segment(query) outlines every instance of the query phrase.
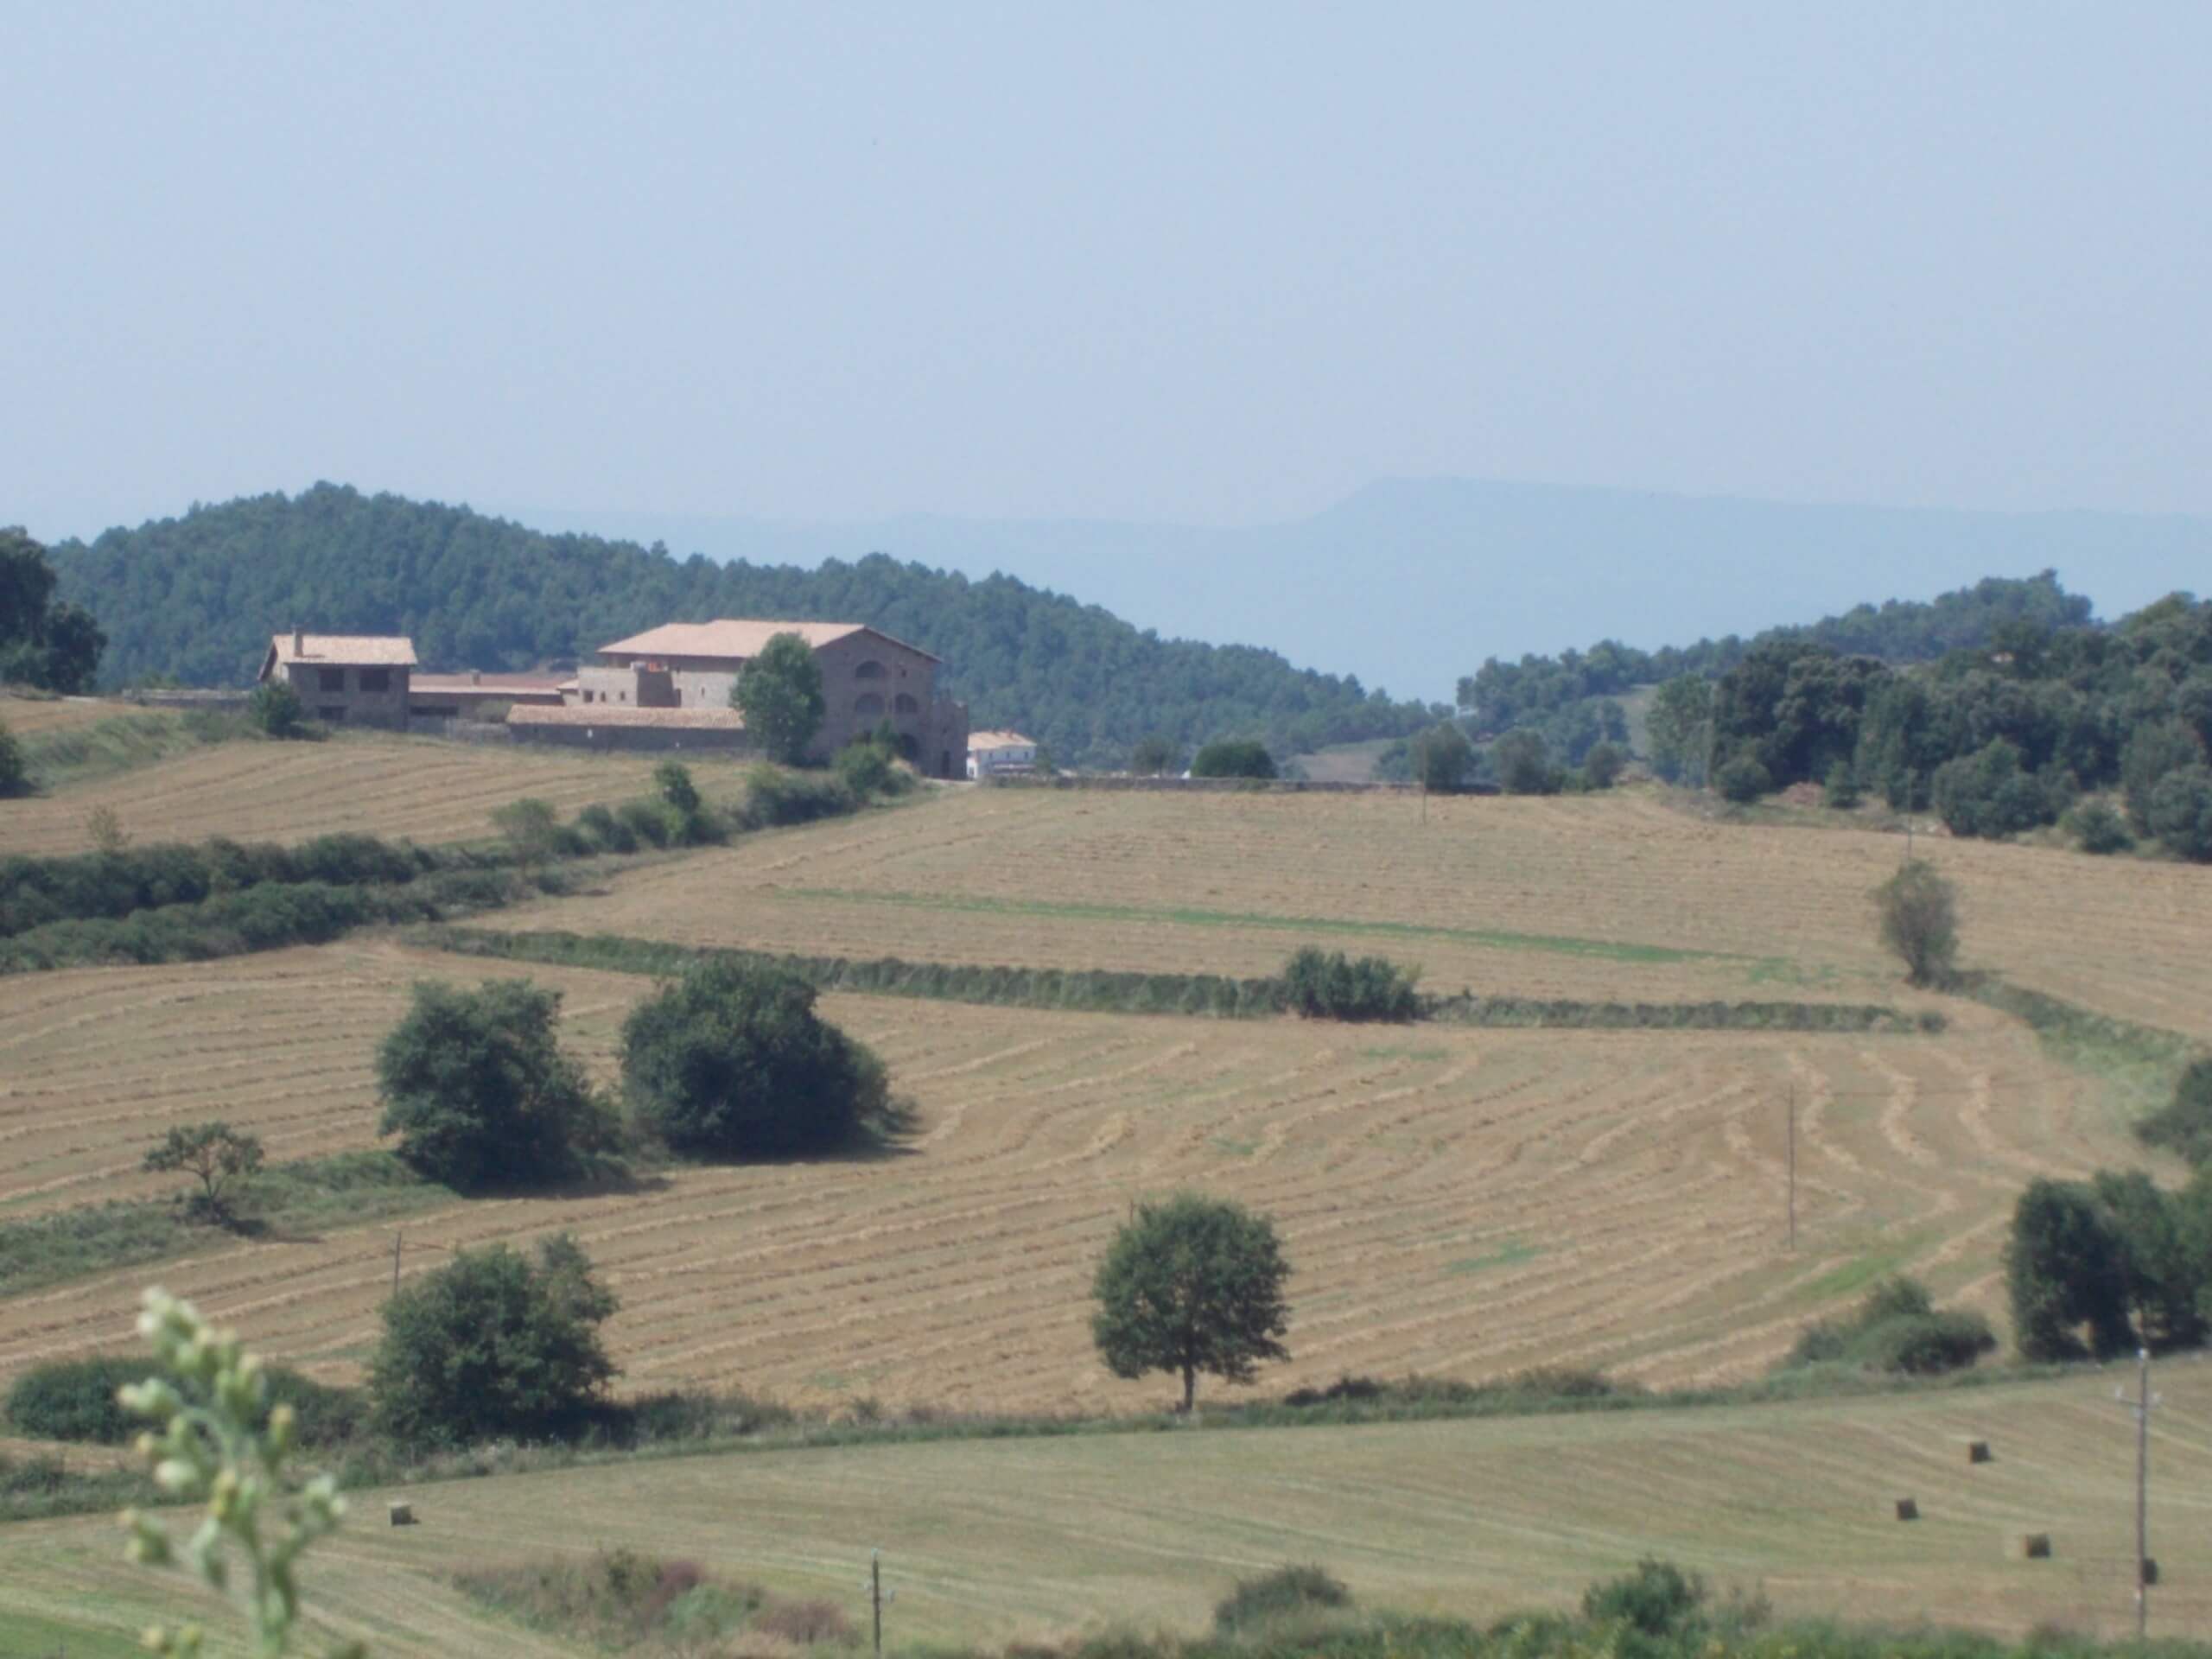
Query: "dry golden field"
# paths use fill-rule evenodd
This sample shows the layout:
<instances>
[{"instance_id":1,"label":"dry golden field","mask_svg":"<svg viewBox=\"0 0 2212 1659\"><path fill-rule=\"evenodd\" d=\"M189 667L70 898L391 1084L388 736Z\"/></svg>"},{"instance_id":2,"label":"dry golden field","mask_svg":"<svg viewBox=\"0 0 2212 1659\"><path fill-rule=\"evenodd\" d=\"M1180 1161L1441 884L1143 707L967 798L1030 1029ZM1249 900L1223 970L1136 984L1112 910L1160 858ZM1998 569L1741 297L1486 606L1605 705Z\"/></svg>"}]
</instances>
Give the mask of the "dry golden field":
<instances>
[{"instance_id":1,"label":"dry golden field","mask_svg":"<svg viewBox=\"0 0 2212 1659\"><path fill-rule=\"evenodd\" d=\"M595 801L615 803L648 791L655 757L568 753L363 734L314 743L233 742L207 747L38 797L0 803L0 853L54 854L89 848L88 816L98 806L111 807L124 831L140 843L213 837L289 842L343 830L432 842L489 836L491 811L522 796L542 796L568 813ZM737 768L725 761L695 765L702 786L717 795L736 792Z\"/></svg>"},{"instance_id":2,"label":"dry golden field","mask_svg":"<svg viewBox=\"0 0 2212 1659\"><path fill-rule=\"evenodd\" d=\"M624 1302L608 1332L631 1387L733 1382L799 1402L865 1397L973 1408L1134 1408L1166 1397L1167 1382L1115 1382L1090 1353L1085 1295L1096 1256L1135 1198L1187 1185L1236 1196L1276 1218L1294 1266L1293 1361L1264 1378L1270 1391L1355 1371L1484 1376L1542 1363L1590 1364L1665 1384L1746 1376L1764 1368L1808 1319L1846 1304L1880 1272L1905 1269L2000 1314L1997 1261L2005 1216L2027 1175L2133 1160L2138 1154L2102 1090L2050 1064L2022 1027L1968 1005L1942 1038L1491 1032L1033 1013L892 999L833 997L824 1012L879 1049L919 1114L911 1141L883 1158L678 1171L636 1192L455 1204L404 1220L408 1272L429 1270L453 1248L573 1229ZM168 1123L219 1115L266 1136L276 1158L373 1143L372 1050L416 976L480 977L486 965L360 943L190 966L60 973L13 980L0 1011L0 1131L7 1158L3 1214L156 1190L134 1166ZM394 1223L279 1241L211 1240L192 1260L114 1272L0 1303L0 1371L125 1341L138 1287L154 1276L245 1329L273 1356L344 1377L369 1350L389 1281ZM635 976L540 970L567 994L568 1037L605 1076L621 1013L648 983ZM1784 1113L1793 1090L1799 1110L1801 1247L1783 1249Z\"/></svg>"},{"instance_id":3,"label":"dry golden field","mask_svg":"<svg viewBox=\"0 0 2212 1659\"><path fill-rule=\"evenodd\" d=\"M154 709L124 701L83 697L33 698L0 693L0 724L21 738L93 724L101 721L124 716L165 715L170 711Z\"/></svg>"},{"instance_id":4,"label":"dry golden field","mask_svg":"<svg viewBox=\"0 0 2212 1659\"><path fill-rule=\"evenodd\" d=\"M1874 938L1870 893L1898 863L1902 838L1861 830L1708 823L1646 791L1586 798L1431 799L1424 823L1416 800L1395 796L1193 795L962 789L927 804L786 836L758 837L677 865L629 874L604 894L539 904L508 924L785 950L1052 966L1265 973L1298 945L1312 942L1421 963L1429 989L1643 1000L1834 997L1910 1002ZM2212 925L2212 868L1949 839L1923 836L1916 847L1961 885L1966 961L2101 1012L2212 1039L2212 976L2202 969Z\"/></svg>"},{"instance_id":5,"label":"dry golden field","mask_svg":"<svg viewBox=\"0 0 2212 1659\"><path fill-rule=\"evenodd\" d=\"M315 1552L304 1573L311 1605L331 1634L368 1638L383 1659L482 1654L537 1659L575 1650L477 1608L451 1585L455 1569L621 1547L701 1562L717 1576L836 1603L865 1637L867 1552L884 1550L887 1645L1033 1639L1118 1623L1198 1632L1234 1579L1289 1560L1325 1563L1365 1606L1491 1618L1516 1609L1572 1606L1584 1586L1652 1552L1709 1575L1718 1588L1766 1592L1781 1615L1972 1625L2015 1636L2044 1621L2108 1639L2132 1633L2133 1429L2102 1375L1966 1392L1764 1407L1388 1426L856 1446L630 1464L359 1493L347 1529ZM114 1521L104 1516L9 1528L8 1601L18 1616L72 1626L71 1655L206 1601L178 1575L124 1569ZM2212 1374L2200 1363L2161 1366L2149 1529L2163 1575L2152 1603L2153 1636L2212 1636ZM2050 1532L2056 1554L2031 1562L2007 1552L2024 1531ZM423 1524L399 1530L381 1524L387 1497L413 1503ZM1969 1437L1991 1440L1995 1461L1972 1466L1962 1454ZM1910 1494L1923 1518L1899 1525L1891 1505Z\"/></svg>"}]
</instances>

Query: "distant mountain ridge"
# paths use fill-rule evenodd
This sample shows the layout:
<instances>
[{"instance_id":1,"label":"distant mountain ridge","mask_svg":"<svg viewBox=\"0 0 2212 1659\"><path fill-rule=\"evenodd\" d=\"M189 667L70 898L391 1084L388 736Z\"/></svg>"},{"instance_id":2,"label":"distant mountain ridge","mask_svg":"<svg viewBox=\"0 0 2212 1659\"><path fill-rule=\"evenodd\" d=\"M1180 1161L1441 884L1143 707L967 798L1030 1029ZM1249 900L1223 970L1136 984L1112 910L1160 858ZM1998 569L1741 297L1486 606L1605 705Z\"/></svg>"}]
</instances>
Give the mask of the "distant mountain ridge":
<instances>
[{"instance_id":1,"label":"distant mountain ridge","mask_svg":"<svg viewBox=\"0 0 2212 1659\"><path fill-rule=\"evenodd\" d=\"M1802 504L1451 478L1381 480L1306 519L1239 528L1074 520L988 520L917 515L840 524L511 508L518 518L550 528L625 535L720 558L807 564L879 551L980 577L1003 569L1037 585L1077 594L1143 627L1213 640L1261 640L1291 658L1356 673L1365 684L1436 701L1488 657L1554 652L1606 637L1649 649L1815 620L1890 598L1927 600L1993 575L2026 577L2049 568L2108 616L2132 610L2212 570L2212 518L2066 511L2032 513Z\"/></svg>"},{"instance_id":2,"label":"distant mountain ridge","mask_svg":"<svg viewBox=\"0 0 2212 1659\"><path fill-rule=\"evenodd\" d=\"M1219 734L1262 735L1280 753L1411 732L1434 716L1431 709L1372 696L1356 679L1296 668L1271 651L1158 638L1090 605L1001 575L976 581L877 556L809 569L675 559L633 543L537 531L469 510L322 483L297 495L246 498L51 550L63 596L89 607L111 639L99 673L109 685L161 675L190 684L245 683L273 632L297 625L333 632L410 633L425 665L497 669L585 657L601 644L666 621L734 616L867 621L945 659L948 690L969 700L976 727L1018 726L1069 763L1120 765L1139 737L1157 732L1187 747Z\"/></svg>"}]
</instances>

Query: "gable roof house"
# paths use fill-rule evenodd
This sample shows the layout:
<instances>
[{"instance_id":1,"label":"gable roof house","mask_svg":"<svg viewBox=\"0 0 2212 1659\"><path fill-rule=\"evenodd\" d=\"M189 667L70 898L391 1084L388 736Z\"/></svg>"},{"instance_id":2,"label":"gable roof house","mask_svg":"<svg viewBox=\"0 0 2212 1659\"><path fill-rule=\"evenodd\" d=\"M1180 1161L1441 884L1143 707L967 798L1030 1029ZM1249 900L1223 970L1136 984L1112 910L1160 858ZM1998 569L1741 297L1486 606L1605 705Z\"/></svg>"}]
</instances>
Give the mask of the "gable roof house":
<instances>
[{"instance_id":1,"label":"gable roof house","mask_svg":"<svg viewBox=\"0 0 2212 1659\"><path fill-rule=\"evenodd\" d=\"M410 677L416 661L411 640L403 636L365 636L312 633L298 629L273 636L257 681L289 684L309 717L331 724L369 725L404 730L407 725Z\"/></svg>"},{"instance_id":2,"label":"gable roof house","mask_svg":"<svg viewBox=\"0 0 2212 1659\"><path fill-rule=\"evenodd\" d=\"M970 734L968 746L967 772L971 779L1031 774L1035 770L1038 747L1034 741L1018 732L1008 730L988 730Z\"/></svg>"}]
</instances>

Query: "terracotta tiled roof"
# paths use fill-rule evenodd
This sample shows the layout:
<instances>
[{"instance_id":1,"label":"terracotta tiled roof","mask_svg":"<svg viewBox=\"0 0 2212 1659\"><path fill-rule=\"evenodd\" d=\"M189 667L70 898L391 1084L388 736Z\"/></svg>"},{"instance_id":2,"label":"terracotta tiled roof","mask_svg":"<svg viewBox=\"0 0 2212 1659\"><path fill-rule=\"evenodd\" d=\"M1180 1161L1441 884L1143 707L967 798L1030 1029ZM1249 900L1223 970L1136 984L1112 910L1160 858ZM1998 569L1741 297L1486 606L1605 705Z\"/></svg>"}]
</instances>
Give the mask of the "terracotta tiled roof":
<instances>
[{"instance_id":1,"label":"terracotta tiled roof","mask_svg":"<svg viewBox=\"0 0 2212 1659\"><path fill-rule=\"evenodd\" d=\"M741 619L723 619L706 623L670 623L600 647L600 654L672 658L690 657L748 659L757 655L770 639L779 633L796 633L817 651L857 632L866 632L936 662L935 656L863 624Z\"/></svg>"},{"instance_id":2,"label":"terracotta tiled roof","mask_svg":"<svg viewBox=\"0 0 2212 1659\"><path fill-rule=\"evenodd\" d=\"M272 636L271 647L277 663L302 662L330 664L335 665L413 666L417 660L410 639L404 636L350 636L286 632ZM295 649L296 638L300 648Z\"/></svg>"},{"instance_id":3,"label":"terracotta tiled roof","mask_svg":"<svg viewBox=\"0 0 2212 1659\"><path fill-rule=\"evenodd\" d=\"M518 704L509 713L506 723L512 726L549 726L606 728L645 727L704 730L743 730L743 716L735 709L704 708L648 708L601 704L564 704L557 706Z\"/></svg>"},{"instance_id":4,"label":"terracotta tiled roof","mask_svg":"<svg viewBox=\"0 0 2212 1659\"><path fill-rule=\"evenodd\" d=\"M967 743L970 753L1015 747L1034 747L1033 740L1016 732L1007 730L986 730L971 734Z\"/></svg>"}]
</instances>

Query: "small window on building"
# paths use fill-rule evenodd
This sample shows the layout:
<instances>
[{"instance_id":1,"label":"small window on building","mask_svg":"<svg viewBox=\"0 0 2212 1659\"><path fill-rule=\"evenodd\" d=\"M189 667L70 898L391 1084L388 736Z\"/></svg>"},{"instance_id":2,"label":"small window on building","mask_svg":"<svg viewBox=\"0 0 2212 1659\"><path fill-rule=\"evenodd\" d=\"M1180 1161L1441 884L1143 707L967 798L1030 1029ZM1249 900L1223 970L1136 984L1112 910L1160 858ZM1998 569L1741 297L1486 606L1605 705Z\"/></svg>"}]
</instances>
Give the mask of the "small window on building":
<instances>
[{"instance_id":1,"label":"small window on building","mask_svg":"<svg viewBox=\"0 0 2212 1659\"><path fill-rule=\"evenodd\" d=\"M318 670L318 689L324 692L343 692L346 688L345 669L341 668L325 667Z\"/></svg>"},{"instance_id":2,"label":"small window on building","mask_svg":"<svg viewBox=\"0 0 2212 1659\"><path fill-rule=\"evenodd\" d=\"M885 711L885 702L881 695L871 692L862 695L855 702L855 712L862 715L880 715Z\"/></svg>"},{"instance_id":3,"label":"small window on building","mask_svg":"<svg viewBox=\"0 0 2212 1659\"><path fill-rule=\"evenodd\" d=\"M870 659L862 662L855 669L854 677L857 680L883 679L887 675L886 666L880 661Z\"/></svg>"},{"instance_id":4,"label":"small window on building","mask_svg":"<svg viewBox=\"0 0 2212 1659\"><path fill-rule=\"evenodd\" d=\"M358 689L364 693L385 693L390 691L391 671L385 668L360 669L358 674Z\"/></svg>"},{"instance_id":5,"label":"small window on building","mask_svg":"<svg viewBox=\"0 0 2212 1659\"><path fill-rule=\"evenodd\" d=\"M896 696L894 706L897 712L902 714L917 714L920 711L918 702L911 694L900 693Z\"/></svg>"},{"instance_id":6,"label":"small window on building","mask_svg":"<svg viewBox=\"0 0 2212 1659\"><path fill-rule=\"evenodd\" d=\"M590 690L587 690L582 692L581 699L583 703L589 704L594 701L594 693Z\"/></svg>"}]
</instances>

